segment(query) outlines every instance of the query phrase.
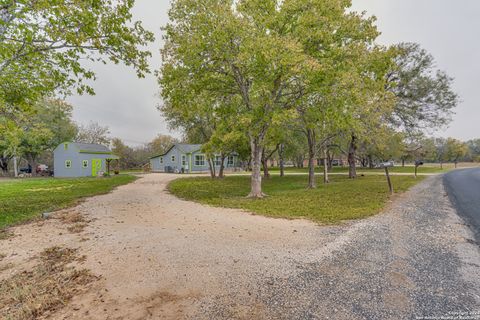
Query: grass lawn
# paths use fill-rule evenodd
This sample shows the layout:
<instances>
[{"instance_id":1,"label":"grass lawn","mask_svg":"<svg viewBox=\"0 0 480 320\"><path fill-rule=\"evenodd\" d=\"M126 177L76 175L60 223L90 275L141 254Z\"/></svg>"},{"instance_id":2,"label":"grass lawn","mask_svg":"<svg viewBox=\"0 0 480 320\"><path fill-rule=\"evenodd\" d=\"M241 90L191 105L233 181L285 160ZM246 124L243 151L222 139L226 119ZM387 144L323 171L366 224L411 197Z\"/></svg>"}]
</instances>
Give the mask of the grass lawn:
<instances>
[{"instance_id":1,"label":"grass lawn","mask_svg":"<svg viewBox=\"0 0 480 320\"><path fill-rule=\"evenodd\" d=\"M427 174L438 173L444 173L450 171L454 166L445 166L443 170L438 166L422 166L418 168L418 174L422 174L429 173ZM389 168L390 173L409 173L414 175L414 166L408 166L402 167L400 166ZM376 173L384 173L384 169L371 169L367 168L357 167L357 173L361 174L363 173L367 174L371 172ZM303 168L287 167L284 172L291 173L307 173L309 168ZM333 167L331 173L348 173L348 167ZM270 169L271 173L279 173L279 168L274 167ZM315 167L315 171L319 173L323 173L323 167Z\"/></svg>"},{"instance_id":2,"label":"grass lawn","mask_svg":"<svg viewBox=\"0 0 480 320\"><path fill-rule=\"evenodd\" d=\"M384 206L390 197L385 176L368 175L351 180L344 176L338 175L330 177L331 183L325 186L319 177L318 188L313 190L306 190L307 181L305 176L287 176L283 177L273 176L269 179L263 181L263 190L269 196L260 200L254 200L244 197L248 194L250 178L246 176L231 176L221 180L213 180L207 177L189 178L183 178L172 181L168 187L173 194L181 198L215 206L244 209L259 214L273 217L290 218L305 218L322 223L333 223L345 220L364 218L378 213ZM395 192L402 192L421 181L422 177L415 179L409 176L393 176L392 179Z\"/></svg>"},{"instance_id":3,"label":"grass lawn","mask_svg":"<svg viewBox=\"0 0 480 320\"><path fill-rule=\"evenodd\" d=\"M38 217L43 212L48 212L68 207L74 205L78 200L82 198L100 194L107 193L116 187L134 181L135 177L128 175L120 175L107 178L86 178L66 179L44 178L20 179L13 179L0 181L0 229Z\"/></svg>"}]
</instances>

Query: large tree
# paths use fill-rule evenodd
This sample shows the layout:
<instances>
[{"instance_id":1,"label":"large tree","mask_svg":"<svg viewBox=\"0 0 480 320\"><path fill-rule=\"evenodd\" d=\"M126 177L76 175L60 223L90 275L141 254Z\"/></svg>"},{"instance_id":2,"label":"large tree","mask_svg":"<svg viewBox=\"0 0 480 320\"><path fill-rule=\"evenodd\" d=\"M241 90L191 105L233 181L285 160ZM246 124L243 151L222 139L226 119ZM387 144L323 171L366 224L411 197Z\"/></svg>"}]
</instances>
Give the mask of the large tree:
<instances>
[{"instance_id":1,"label":"large tree","mask_svg":"<svg viewBox=\"0 0 480 320\"><path fill-rule=\"evenodd\" d=\"M91 121L86 125L79 125L75 140L77 142L96 144L109 145L111 140L109 136L110 135L109 126L103 126L96 122Z\"/></svg>"},{"instance_id":2,"label":"large tree","mask_svg":"<svg viewBox=\"0 0 480 320\"><path fill-rule=\"evenodd\" d=\"M206 96L213 101L220 102L226 98L237 106L234 113L238 124L242 125L250 143L252 169L250 197L258 198L263 197L261 186L261 160L269 129L276 118L295 117L295 103L301 95L299 91L311 81L322 82L322 77L327 77L330 83L334 82L330 73L336 67L346 66L349 62L348 50L343 49L351 44L350 49L361 49L357 44L368 44L377 34L371 24L372 20L366 20L359 14L348 12L350 1L338 0L239 0L175 0L170 11L170 23L166 26L165 46L163 50L163 64L160 74L160 83L165 104L169 109L193 101L196 96ZM213 115L226 107L221 103L216 103Z\"/></svg>"},{"instance_id":3,"label":"large tree","mask_svg":"<svg viewBox=\"0 0 480 320\"><path fill-rule=\"evenodd\" d=\"M109 60L115 63L122 62L133 67L141 78L148 70L147 59L151 53L139 48L154 39L153 34L145 30L139 22L132 22L131 10L135 0L100 0L96 1L74 0L60 0L56 1L42 0L3 1L0 5L0 111L8 105L19 108L31 106L34 100L59 90L69 93L73 87L80 93L86 92L93 93L92 89L82 79L95 79L95 74L81 63L82 60L100 61L105 63Z\"/></svg>"},{"instance_id":4,"label":"large tree","mask_svg":"<svg viewBox=\"0 0 480 320\"><path fill-rule=\"evenodd\" d=\"M298 71L306 67L307 57L298 43L291 38L283 35L280 23L281 9L285 5L278 1L248 0L239 1L203 0L174 0L169 14L171 22L165 29L166 33L160 82L163 98L171 107L183 102L180 97L190 97L199 95L207 95L216 101L228 96L235 101L237 121L245 126L250 145L252 162L251 191L249 196L255 198L264 197L261 186L261 154L272 117L283 111L281 101L286 88ZM222 104L217 105L222 108Z\"/></svg>"},{"instance_id":5,"label":"large tree","mask_svg":"<svg viewBox=\"0 0 480 320\"><path fill-rule=\"evenodd\" d=\"M459 98L452 88L453 79L444 72L436 68L434 57L418 44L414 43L402 43L394 47L398 51L395 68L390 71L387 77L388 85L388 89L395 94L397 101L393 113L389 120L393 126L404 131L409 135L414 135L421 131L430 130L434 131L439 129L449 123L454 109L459 104Z\"/></svg>"}]
</instances>

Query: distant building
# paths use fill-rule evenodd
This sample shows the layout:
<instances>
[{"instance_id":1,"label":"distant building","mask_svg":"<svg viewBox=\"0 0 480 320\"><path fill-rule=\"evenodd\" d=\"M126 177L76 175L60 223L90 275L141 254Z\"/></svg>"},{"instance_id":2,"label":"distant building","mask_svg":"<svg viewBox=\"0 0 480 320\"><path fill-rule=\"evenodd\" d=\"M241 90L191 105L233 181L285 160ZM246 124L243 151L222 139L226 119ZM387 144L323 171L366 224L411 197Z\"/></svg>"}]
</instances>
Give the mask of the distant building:
<instances>
[{"instance_id":1,"label":"distant building","mask_svg":"<svg viewBox=\"0 0 480 320\"><path fill-rule=\"evenodd\" d=\"M111 150L107 147L99 144L94 144L71 142L64 142L58 146L54 151L54 177L94 177L102 174L110 169L111 160L117 160L120 158L113 154Z\"/></svg>"},{"instance_id":2,"label":"distant building","mask_svg":"<svg viewBox=\"0 0 480 320\"><path fill-rule=\"evenodd\" d=\"M150 168L152 172L165 172L178 173L182 172L186 173L201 172L209 171L209 166L207 157L201 150L202 145L198 144L175 144L163 154L154 156L150 160ZM225 158L224 165L226 171L236 169L241 166L238 160L238 155L233 154ZM214 160L216 171L221 167L221 156L216 154Z\"/></svg>"}]
</instances>

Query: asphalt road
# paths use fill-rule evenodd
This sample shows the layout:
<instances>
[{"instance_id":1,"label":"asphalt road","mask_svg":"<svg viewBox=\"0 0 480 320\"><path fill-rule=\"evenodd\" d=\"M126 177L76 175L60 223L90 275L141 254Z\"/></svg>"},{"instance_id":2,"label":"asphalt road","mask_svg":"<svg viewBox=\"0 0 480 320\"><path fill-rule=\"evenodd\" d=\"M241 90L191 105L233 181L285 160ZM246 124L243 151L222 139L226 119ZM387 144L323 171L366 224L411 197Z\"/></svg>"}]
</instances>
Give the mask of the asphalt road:
<instances>
[{"instance_id":1,"label":"asphalt road","mask_svg":"<svg viewBox=\"0 0 480 320\"><path fill-rule=\"evenodd\" d=\"M452 171L444 175L444 182L446 189L451 201L459 213L474 233L477 244L480 244L480 168L476 168L472 169L465 169Z\"/></svg>"}]
</instances>

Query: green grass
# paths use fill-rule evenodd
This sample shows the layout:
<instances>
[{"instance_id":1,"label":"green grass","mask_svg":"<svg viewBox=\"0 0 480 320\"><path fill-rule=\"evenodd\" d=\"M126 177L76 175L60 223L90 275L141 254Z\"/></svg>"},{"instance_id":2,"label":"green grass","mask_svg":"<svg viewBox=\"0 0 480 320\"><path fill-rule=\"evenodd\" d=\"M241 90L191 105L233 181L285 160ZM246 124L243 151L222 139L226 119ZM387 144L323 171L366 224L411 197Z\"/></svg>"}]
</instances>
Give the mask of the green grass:
<instances>
[{"instance_id":1,"label":"green grass","mask_svg":"<svg viewBox=\"0 0 480 320\"><path fill-rule=\"evenodd\" d=\"M168 187L171 193L181 198L214 206L244 209L262 215L283 218L305 218L322 223L334 223L344 220L364 218L378 213L384 206L390 197L385 176L370 175L351 180L344 176L331 176L331 183L324 186L319 176L318 189L306 190L306 176L287 176L283 177L273 176L269 179L263 181L263 190L269 196L259 200L245 198L249 191L249 176L231 176L221 180L213 180L207 177L191 178L183 178L172 181ZM409 176L392 176L395 192L402 192L421 181L422 177L415 179Z\"/></svg>"},{"instance_id":2,"label":"green grass","mask_svg":"<svg viewBox=\"0 0 480 320\"><path fill-rule=\"evenodd\" d=\"M15 179L3 180L0 184L0 229L36 218L43 212L48 212L68 207L74 205L80 199L95 195L107 193L116 187L134 181L135 177L128 175L120 175L107 178L91 178L59 179L51 178Z\"/></svg>"},{"instance_id":3,"label":"green grass","mask_svg":"<svg viewBox=\"0 0 480 320\"><path fill-rule=\"evenodd\" d=\"M422 166L418 168L418 174L431 174L448 172L450 170L454 167L447 166L442 169L438 166ZM414 175L414 166L408 166L402 167L400 166L389 168L390 173L408 173ZM379 168L371 169L367 168L357 167L357 173L361 174L376 173L383 173L384 169ZM307 173L309 168L303 168L287 167L284 172L291 173ZM348 173L348 167L333 167L331 173ZM323 167L316 167L315 171L319 173L323 173ZM278 173L280 168L272 168L269 170L273 173Z\"/></svg>"}]
</instances>

